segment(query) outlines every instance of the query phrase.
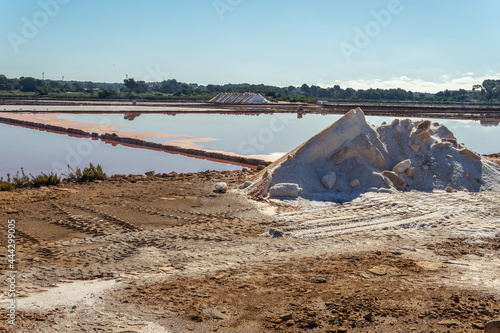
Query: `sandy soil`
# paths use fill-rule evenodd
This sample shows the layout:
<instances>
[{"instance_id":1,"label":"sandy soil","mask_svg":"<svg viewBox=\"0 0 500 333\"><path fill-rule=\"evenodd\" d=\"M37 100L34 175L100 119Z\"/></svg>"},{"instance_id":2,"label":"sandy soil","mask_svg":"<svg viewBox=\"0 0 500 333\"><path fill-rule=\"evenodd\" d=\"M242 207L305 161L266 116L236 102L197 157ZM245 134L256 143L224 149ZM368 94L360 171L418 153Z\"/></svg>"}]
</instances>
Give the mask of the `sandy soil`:
<instances>
[{"instance_id":1,"label":"sandy soil","mask_svg":"<svg viewBox=\"0 0 500 333\"><path fill-rule=\"evenodd\" d=\"M436 192L432 193L413 192L365 195L343 205L328 203L250 201L236 192L214 193L214 182L226 181L232 190L255 174L252 170L232 172L206 172L197 174L115 177L107 181L84 184L64 183L55 187L0 193L1 230L0 235L1 254L0 303L3 309L7 303L6 220L16 219L17 273L17 326L7 325L5 313L1 313L0 332L304 332L481 332L488 321L500 315L500 220L499 193ZM265 237L266 233L286 237Z\"/></svg>"}]
</instances>

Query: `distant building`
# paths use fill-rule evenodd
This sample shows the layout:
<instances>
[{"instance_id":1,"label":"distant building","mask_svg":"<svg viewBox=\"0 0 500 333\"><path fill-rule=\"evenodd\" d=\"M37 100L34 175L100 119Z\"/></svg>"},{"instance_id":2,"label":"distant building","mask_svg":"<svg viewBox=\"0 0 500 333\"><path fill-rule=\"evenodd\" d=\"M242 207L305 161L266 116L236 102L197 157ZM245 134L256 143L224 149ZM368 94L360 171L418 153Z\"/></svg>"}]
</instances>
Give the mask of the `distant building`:
<instances>
[{"instance_id":1,"label":"distant building","mask_svg":"<svg viewBox=\"0 0 500 333\"><path fill-rule=\"evenodd\" d=\"M328 103L328 101L325 101L321 100L316 102L318 103L316 104L321 105L327 105Z\"/></svg>"},{"instance_id":2,"label":"distant building","mask_svg":"<svg viewBox=\"0 0 500 333\"><path fill-rule=\"evenodd\" d=\"M254 93L220 93L220 94L208 101L212 103L227 104L260 104L271 103L266 99L262 95Z\"/></svg>"}]
</instances>

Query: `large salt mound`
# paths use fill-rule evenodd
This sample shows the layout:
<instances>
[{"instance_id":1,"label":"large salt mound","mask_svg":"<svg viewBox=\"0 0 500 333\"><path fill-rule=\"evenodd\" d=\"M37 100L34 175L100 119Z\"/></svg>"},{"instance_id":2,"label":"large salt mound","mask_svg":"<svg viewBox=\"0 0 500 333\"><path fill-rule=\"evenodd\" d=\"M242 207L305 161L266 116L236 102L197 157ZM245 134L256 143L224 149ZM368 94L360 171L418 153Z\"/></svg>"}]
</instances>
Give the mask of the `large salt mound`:
<instances>
[{"instance_id":1,"label":"large salt mound","mask_svg":"<svg viewBox=\"0 0 500 333\"><path fill-rule=\"evenodd\" d=\"M316 135L263 170L258 177L246 190L252 196L267 196L271 193L291 193L307 199L340 201L349 200L364 192L371 191L381 192L416 189L422 191L431 191L435 189L479 191L487 190L500 192L500 166L485 159L458 142L451 131L442 125L428 121L414 122L408 119L400 121L396 119L390 124L384 124L378 127L368 124L362 110L358 108L351 111L327 128ZM284 188L297 190L291 191L280 191Z\"/></svg>"}]
</instances>

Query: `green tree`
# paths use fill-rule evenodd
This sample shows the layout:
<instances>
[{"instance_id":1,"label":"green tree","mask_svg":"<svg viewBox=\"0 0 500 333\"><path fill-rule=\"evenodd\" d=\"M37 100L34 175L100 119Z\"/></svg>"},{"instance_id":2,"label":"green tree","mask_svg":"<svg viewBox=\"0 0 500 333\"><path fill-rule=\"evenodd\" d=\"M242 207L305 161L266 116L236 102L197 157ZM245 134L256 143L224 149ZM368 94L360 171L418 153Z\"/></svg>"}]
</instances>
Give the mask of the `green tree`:
<instances>
[{"instance_id":1,"label":"green tree","mask_svg":"<svg viewBox=\"0 0 500 333\"><path fill-rule=\"evenodd\" d=\"M3 90L9 91L12 90L12 81L8 79L5 75L0 75L0 91Z\"/></svg>"},{"instance_id":2,"label":"green tree","mask_svg":"<svg viewBox=\"0 0 500 333\"><path fill-rule=\"evenodd\" d=\"M41 81L31 77L21 77L19 80L20 85L21 87L21 91L26 92L35 92L37 86L43 86L37 81Z\"/></svg>"},{"instance_id":3,"label":"green tree","mask_svg":"<svg viewBox=\"0 0 500 333\"><path fill-rule=\"evenodd\" d=\"M83 92L84 90L84 89L81 83L79 82L75 82L73 83L72 84L72 91L77 92Z\"/></svg>"},{"instance_id":4,"label":"green tree","mask_svg":"<svg viewBox=\"0 0 500 333\"><path fill-rule=\"evenodd\" d=\"M206 89L211 93L219 92L221 90L218 90L217 86L213 85L214 84L210 84L206 86Z\"/></svg>"},{"instance_id":5,"label":"green tree","mask_svg":"<svg viewBox=\"0 0 500 333\"><path fill-rule=\"evenodd\" d=\"M49 94L50 90L49 89L46 85L40 85L42 86L37 86L35 90L35 94L40 96L44 96Z\"/></svg>"},{"instance_id":6,"label":"green tree","mask_svg":"<svg viewBox=\"0 0 500 333\"><path fill-rule=\"evenodd\" d=\"M185 83L182 83L180 87L180 92L184 95L190 95L194 92L194 88Z\"/></svg>"},{"instance_id":7,"label":"green tree","mask_svg":"<svg viewBox=\"0 0 500 333\"><path fill-rule=\"evenodd\" d=\"M172 94L181 90L181 84L174 79L168 79L170 80L163 81L160 86L160 91L167 94ZM208 85L207 88L210 86L210 89L213 89L213 91L217 91L217 87L212 85Z\"/></svg>"},{"instance_id":8,"label":"green tree","mask_svg":"<svg viewBox=\"0 0 500 333\"><path fill-rule=\"evenodd\" d=\"M341 98L350 98L354 95L356 91L354 89L350 88L347 88L341 92Z\"/></svg>"},{"instance_id":9,"label":"green tree","mask_svg":"<svg viewBox=\"0 0 500 333\"><path fill-rule=\"evenodd\" d=\"M142 86L140 82L135 81L134 77L129 79L125 79L124 82L126 89L129 93L140 93L142 90Z\"/></svg>"},{"instance_id":10,"label":"green tree","mask_svg":"<svg viewBox=\"0 0 500 333\"><path fill-rule=\"evenodd\" d=\"M488 99L499 98L498 94L498 90L500 85L500 80L484 80L482 86L484 87L485 91L485 98Z\"/></svg>"},{"instance_id":11,"label":"green tree","mask_svg":"<svg viewBox=\"0 0 500 333\"><path fill-rule=\"evenodd\" d=\"M85 82L85 92L91 94L93 94L94 90L96 87L95 83L90 81L86 81L88 82Z\"/></svg>"},{"instance_id":12,"label":"green tree","mask_svg":"<svg viewBox=\"0 0 500 333\"><path fill-rule=\"evenodd\" d=\"M61 88L64 92L66 92L71 91L71 87L69 83L64 83Z\"/></svg>"},{"instance_id":13,"label":"green tree","mask_svg":"<svg viewBox=\"0 0 500 333\"><path fill-rule=\"evenodd\" d=\"M58 90L62 89L63 86L58 82L56 81L51 81L50 80L49 85L52 90Z\"/></svg>"}]
</instances>

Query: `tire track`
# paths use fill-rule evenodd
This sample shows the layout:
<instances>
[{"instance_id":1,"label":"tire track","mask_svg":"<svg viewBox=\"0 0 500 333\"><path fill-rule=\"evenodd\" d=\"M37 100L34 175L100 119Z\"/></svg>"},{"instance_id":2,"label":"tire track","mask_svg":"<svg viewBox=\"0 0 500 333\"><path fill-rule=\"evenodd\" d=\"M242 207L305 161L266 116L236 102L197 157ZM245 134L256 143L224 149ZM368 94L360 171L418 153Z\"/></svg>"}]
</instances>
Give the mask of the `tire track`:
<instances>
[{"instance_id":1,"label":"tire track","mask_svg":"<svg viewBox=\"0 0 500 333\"><path fill-rule=\"evenodd\" d=\"M455 193L435 192L431 193L417 192L406 192L408 193L366 195L346 204L334 204L321 207L304 208L300 210L278 214L274 219L273 224L284 236L295 237L326 237L378 230L413 228L417 229L434 227L438 224L450 231L460 233L493 234L500 225L500 209L498 205L500 194L496 193L471 193L461 192ZM478 220L482 221L479 226L469 223Z\"/></svg>"},{"instance_id":2,"label":"tire track","mask_svg":"<svg viewBox=\"0 0 500 333\"><path fill-rule=\"evenodd\" d=\"M115 216L110 215L92 208L74 204L67 204L73 209L89 213L91 215L76 214L66 207L53 203L53 207L65 215L66 219L53 220L51 223L81 232L97 236L105 235L109 234L136 231L142 230L143 229Z\"/></svg>"}]
</instances>

